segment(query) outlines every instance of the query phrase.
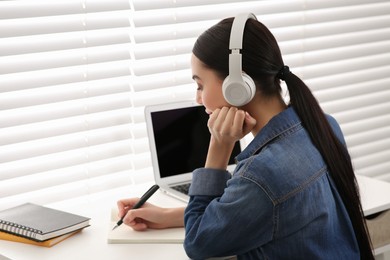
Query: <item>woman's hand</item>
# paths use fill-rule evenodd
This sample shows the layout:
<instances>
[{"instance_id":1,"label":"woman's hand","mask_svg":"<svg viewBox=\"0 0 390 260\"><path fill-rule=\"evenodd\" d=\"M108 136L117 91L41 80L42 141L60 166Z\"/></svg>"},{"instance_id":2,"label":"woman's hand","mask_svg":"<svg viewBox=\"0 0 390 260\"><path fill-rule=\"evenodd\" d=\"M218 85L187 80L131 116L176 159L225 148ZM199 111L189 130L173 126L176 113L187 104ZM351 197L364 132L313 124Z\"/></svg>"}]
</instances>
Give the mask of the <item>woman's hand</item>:
<instances>
[{"instance_id":1,"label":"woman's hand","mask_svg":"<svg viewBox=\"0 0 390 260\"><path fill-rule=\"evenodd\" d=\"M124 199L117 202L119 213L119 217L125 216L122 222L137 231L141 231L145 230L149 228L154 229L160 229L174 227L184 227L184 208L162 208L154 205L150 203L146 202L141 208L132 210L131 208L139 201L139 198L132 198L128 199Z\"/></svg>"},{"instance_id":2,"label":"woman's hand","mask_svg":"<svg viewBox=\"0 0 390 260\"><path fill-rule=\"evenodd\" d=\"M224 107L220 109L217 109L211 114L208 122L208 126L211 134L214 139L219 143L234 143L241 139L253 129L257 121L253 118L246 112L235 107Z\"/></svg>"},{"instance_id":3,"label":"woman's hand","mask_svg":"<svg viewBox=\"0 0 390 260\"><path fill-rule=\"evenodd\" d=\"M205 167L220 169L226 169L229 159L235 143L251 131L256 126L256 120L253 118L246 112L235 107L222 107L224 108L214 110L210 117L208 123L208 127L211 134L211 137L209 149Z\"/></svg>"}]
</instances>

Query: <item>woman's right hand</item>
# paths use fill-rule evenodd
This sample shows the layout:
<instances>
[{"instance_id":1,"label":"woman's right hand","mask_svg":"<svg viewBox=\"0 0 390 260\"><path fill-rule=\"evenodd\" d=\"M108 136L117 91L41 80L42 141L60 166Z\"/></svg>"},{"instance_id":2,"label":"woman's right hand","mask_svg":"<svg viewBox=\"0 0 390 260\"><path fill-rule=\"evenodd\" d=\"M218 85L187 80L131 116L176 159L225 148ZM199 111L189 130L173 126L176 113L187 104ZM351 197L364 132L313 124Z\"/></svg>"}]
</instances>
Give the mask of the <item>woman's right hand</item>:
<instances>
[{"instance_id":1,"label":"woman's right hand","mask_svg":"<svg viewBox=\"0 0 390 260\"><path fill-rule=\"evenodd\" d=\"M160 229L174 227L184 227L184 208L165 208L159 207L147 202L139 209L131 209L139 200L139 198L131 198L129 199L124 199L117 202L119 213L119 217L125 216L123 219L123 223L129 226L133 229L137 231L141 231L145 230L149 228L154 229Z\"/></svg>"}]
</instances>

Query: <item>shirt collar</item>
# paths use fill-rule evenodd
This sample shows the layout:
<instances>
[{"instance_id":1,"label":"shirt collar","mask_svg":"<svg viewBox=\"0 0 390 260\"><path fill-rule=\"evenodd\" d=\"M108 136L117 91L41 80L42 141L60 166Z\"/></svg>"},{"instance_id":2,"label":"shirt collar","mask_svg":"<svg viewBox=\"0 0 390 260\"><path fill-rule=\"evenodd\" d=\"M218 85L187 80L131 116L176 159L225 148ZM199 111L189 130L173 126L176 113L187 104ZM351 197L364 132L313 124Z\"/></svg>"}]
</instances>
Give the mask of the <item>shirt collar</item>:
<instances>
[{"instance_id":1,"label":"shirt collar","mask_svg":"<svg viewBox=\"0 0 390 260\"><path fill-rule=\"evenodd\" d=\"M236 158L238 162L251 156L257 153L267 144L290 129L299 125L301 125L301 121L294 109L290 106L285 110L273 117L260 131L250 143Z\"/></svg>"}]
</instances>

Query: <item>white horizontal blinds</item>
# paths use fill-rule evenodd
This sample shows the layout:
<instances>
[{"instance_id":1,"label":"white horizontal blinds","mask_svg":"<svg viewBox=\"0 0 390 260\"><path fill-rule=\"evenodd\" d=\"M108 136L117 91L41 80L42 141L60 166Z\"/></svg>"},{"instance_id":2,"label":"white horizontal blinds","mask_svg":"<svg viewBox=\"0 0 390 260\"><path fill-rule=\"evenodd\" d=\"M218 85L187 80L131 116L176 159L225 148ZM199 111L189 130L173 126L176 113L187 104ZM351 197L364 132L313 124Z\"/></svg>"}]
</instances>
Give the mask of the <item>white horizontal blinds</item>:
<instances>
[{"instance_id":1,"label":"white horizontal blinds","mask_svg":"<svg viewBox=\"0 0 390 260\"><path fill-rule=\"evenodd\" d=\"M390 67L390 3L384 1L248 1L236 3L228 1L166 1L148 1L136 0L131 2L134 10L132 17L135 45L133 49L135 78L132 83L135 107L150 103L165 102L186 98L177 94L179 90L184 92L187 88L191 89L191 81L189 71L188 55L196 38L199 34L222 18L242 12L254 12L260 20L270 28L279 41L286 63L307 82L318 98L325 111L334 115L340 122L345 133L357 173L389 180L390 168L388 161L390 152L389 135L389 114L390 108L388 87ZM158 93L158 100L151 96L151 92Z\"/></svg>"},{"instance_id":2,"label":"white horizontal blinds","mask_svg":"<svg viewBox=\"0 0 390 260\"><path fill-rule=\"evenodd\" d=\"M179 101L189 99L194 99L196 88L191 78L190 63L190 52L198 35L222 18L235 15L239 11L254 11L265 5L269 6L271 2L267 1L260 3L256 1L237 2L233 1L130 1L133 12L130 19L133 32L131 36L134 43L131 54L134 59L132 70L134 77L130 84L133 92L132 97L133 104L141 115L137 114L139 128L143 129L137 137L145 140L145 146L147 146L146 132L143 115L143 106L152 104ZM148 165L150 166L150 155L148 149L144 149ZM286 2L289 7L299 8L297 3L290 4ZM274 10L276 5L272 4Z\"/></svg>"},{"instance_id":3,"label":"white horizontal blinds","mask_svg":"<svg viewBox=\"0 0 390 260\"><path fill-rule=\"evenodd\" d=\"M302 58L305 65L302 71L307 83L311 86L321 103L325 111L334 115L339 121L346 136L346 140L354 162L356 173L390 181L390 165L388 161L390 152L390 92L387 86L390 82L390 3L383 2L375 3L370 2L352 7L339 8L337 12L328 12L328 16L332 14L341 20L337 22L330 22L326 24L309 25L305 31L311 36L304 48L306 52ZM313 15L307 14L306 19L316 20L321 16L318 12ZM316 48L321 40L324 44L320 50ZM323 35L324 31L331 31L334 35ZM346 14L347 19L342 19L342 11Z\"/></svg>"},{"instance_id":4,"label":"white horizontal blinds","mask_svg":"<svg viewBox=\"0 0 390 260\"><path fill-rule=\"evenodd\" d=\"M57 1L0 1L0 184L0 209L27 200L45 203L86 194L131 183L133 144L132 134L130 130L132 112L130 98L130 67L129 2L123 0Z\"/></svg>"},{"instance_id":5,"label":"white horizontal blinds","mask_svg":"<svg viewBox=\"0 0 390 260\"><path fill-rule=\"evenodd\" d=\"M135 167L141 173L134 177L136 181L146 177L142 174L152 172L144 115L144 106L154 104L194 99L196 88L191 78L190 63L190 53L197 36L214 23L226 16L231 16L236 13L237 3L233 1L130 1L132 12L130 18L131 29L133 33L131 35L133 44L131 50L132 64L131 69L134 76L130 83L132 91L132 103L134 107L135 128L140 129L135 134L135 138L141 140L136 153L141 157ZM225 10L225 13L210 12L210 8L218 8L218 10ZM239 3L247 6L256 2Z\"/></svg>"},{"instance_id":6,"label":"white horizontal blinds","mask_svg":"<svg viewBox=\"0 0 390 260\"><path fill-rule=\"evenodd\" d=\"M386 1L357 0L353 1L284 1L154 0L118 0L24 1L0 1L0 4L0 157L0 208L29 197L43 202L58 200L151 179L151 163L143 111L144 105L194 99L196 87L191 79L190 54L193 44L199 34L221 19L242 12L252 12L269 27L279 41L286 64L306 81L320 101L325 111L331 113L341 122L353 159L357 173L390 180L389 153L389 93L386 86L389 82L390 4Z\"/></svg>"}]
</instances>

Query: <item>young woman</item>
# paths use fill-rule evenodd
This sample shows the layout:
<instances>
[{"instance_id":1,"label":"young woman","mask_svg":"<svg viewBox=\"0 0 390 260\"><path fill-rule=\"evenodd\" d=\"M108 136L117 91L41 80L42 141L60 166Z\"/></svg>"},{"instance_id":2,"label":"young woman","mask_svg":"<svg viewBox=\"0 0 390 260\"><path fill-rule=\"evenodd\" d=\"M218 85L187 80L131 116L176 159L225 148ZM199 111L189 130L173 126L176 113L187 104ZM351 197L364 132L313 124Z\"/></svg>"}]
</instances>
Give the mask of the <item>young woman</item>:
<instances>
[{"instance_id":1,"label":"young woman","mask_svg":"<svg viewBox=\"0 0 390 260\"><path fill-rule=\"evenodd\" d=\"M204 259L209 257L237 255L238 259L373 259L368 233L365 225L357 186L351 162L340 127L332 117L324 114L308 87L284 65L278 45L273 35L263 24L253 19L246 21L242 52L242 70L254 80L256 91L253 99L247 104L237 108L228 104L222 93L222 84L229 71L229 39L233 18L228 18L211 27L199 37L195 44L191 61L193 77L198 86L196 98L210 116L208 124L211 136L205 167L194 171L190 194L190 201L187 208L162 208L146 203L142 209L127 211L138 199L126 199L118 202L120 215L125 217L123 222L136 230L185 226L186 232L184 246L189 258ZM237 166L232 175L225 170L235 142L250 132L255 138L237 158ZM290 96L290 104L286 105L281 96L280 80L285 80Z\"/></svg>"}]
</instances>

